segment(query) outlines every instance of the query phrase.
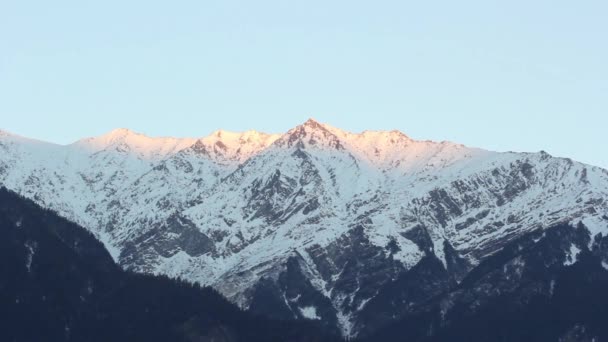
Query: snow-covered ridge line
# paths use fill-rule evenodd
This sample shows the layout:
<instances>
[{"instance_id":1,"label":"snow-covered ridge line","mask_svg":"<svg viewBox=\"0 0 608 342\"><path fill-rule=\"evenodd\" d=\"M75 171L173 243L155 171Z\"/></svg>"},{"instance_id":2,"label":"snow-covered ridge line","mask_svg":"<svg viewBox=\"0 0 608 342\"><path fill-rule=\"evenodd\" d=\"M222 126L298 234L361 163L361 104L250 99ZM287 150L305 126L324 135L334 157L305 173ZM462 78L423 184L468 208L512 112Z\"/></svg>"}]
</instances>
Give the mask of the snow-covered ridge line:
<instances>
[{"instance_id":1,"label":"snow-covered ridge line","mask_svg":"<svg viewBox=\"0 0 608 342\"><path fill-rule=\"evenodd\" d=\"M271 134L253 130L237 132L222 130L217 130L206 136L196 138L192 137L172 137L168 136L154 137L125 128L119 128L98 136L84 138L72 143L64 145L23 137L4 130L0 130L0 135L11 139L51 145L59 147L81 149L88 153L97 152L110 147L126 147L137 153L139 157L156 159L173 155L194 145L199 141L209 146L217 145L226 150L234 153L245 146L250 147L244 157L240 156L239 161L241 162L267 148L276 142L292 135L297 131L306 132L322 131L329 132L338 140L356 152L377 159L381 149L389 148L396 144L407 143L423 145L428 144L437 144L457 146L464 148L463 145L450 143L446 141L436 142L427 140L423 141L413 140L403 133L399 131L366 130L359 133L348 132L310 119L301 125L282 134Z\"/></svg>"},{"instance_id":2,"label":"snow-covered ridge line","mask_svg":"<svg viewBox=\"0 0 608 342\"><path fill-rule=\"evenodd\" d=\"M411 153L416 153L430 146L441 146L445 149L462 150L469 150L473 152L490 154L497 153L478 148L474 148L448 141L420 140L415 140L398 130L365 130L361 132L352 132L340 129L317 121L312 118L285 133L272 134L254 130L250 130L238 132L219 129L206 136L196 138L192 137L151 136L125 128L117 128L99 136L87 137L68 144L59 144L15 134L9 131L0 129L0 137L11 140L34 144L68 148L79 148L84 150L88 153L96 152L114 146L127 146L139 153L139 157L158 159L159 155L164 158L169 157L193 146L200 142L208 146L219 146L228 153L237 151L242 152L244 146L248 147L248 152L238 158L241 163L281 140L286 139L297 131L313 132L321 130L332 134L341 143L346 145L350 151L373 162L379 162L383 159L391 158L387 155L398 153L406 146ZM527 152L502 152L521 154ZM543 150L539 154L547 154ZM591 165L585 164L591 167L599 167Z\"/></svg>"}]
</instances>

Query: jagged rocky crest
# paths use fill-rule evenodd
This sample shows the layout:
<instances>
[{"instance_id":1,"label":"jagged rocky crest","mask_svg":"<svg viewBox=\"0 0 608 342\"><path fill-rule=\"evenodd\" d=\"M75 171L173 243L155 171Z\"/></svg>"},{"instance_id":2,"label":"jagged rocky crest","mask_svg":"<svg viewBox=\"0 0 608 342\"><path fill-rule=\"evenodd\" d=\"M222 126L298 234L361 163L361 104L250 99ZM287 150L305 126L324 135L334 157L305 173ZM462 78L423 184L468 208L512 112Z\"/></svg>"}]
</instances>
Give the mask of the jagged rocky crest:
<instances>
[{"instance_id":1,"label":"jagged rocky crest","mask_svg":"<svg viewBox=\"0 0 608 342\"><path fill-rule=\"evenodd\" d=\"M608 233L608 172L604 169L541 153L498 153L447 142L416 141L397 131L352 133L310 120L282 135L271 135L257 132L233 133L218 130L209 137L188 139L152 138L123 129L63 147L6 134L0 135L0 183L86 227L103 242L117 262L126 269L184 278L214 287L239 305L265 314L322 321L347 336L372 334L376 329L411 313L411 309L469 278L471 272L518 238L558 225L583 223L592 237ZM395 305L394 297L409 304ZM398 295L394 289L408 289Z\"/></svg>"}]
</instances>

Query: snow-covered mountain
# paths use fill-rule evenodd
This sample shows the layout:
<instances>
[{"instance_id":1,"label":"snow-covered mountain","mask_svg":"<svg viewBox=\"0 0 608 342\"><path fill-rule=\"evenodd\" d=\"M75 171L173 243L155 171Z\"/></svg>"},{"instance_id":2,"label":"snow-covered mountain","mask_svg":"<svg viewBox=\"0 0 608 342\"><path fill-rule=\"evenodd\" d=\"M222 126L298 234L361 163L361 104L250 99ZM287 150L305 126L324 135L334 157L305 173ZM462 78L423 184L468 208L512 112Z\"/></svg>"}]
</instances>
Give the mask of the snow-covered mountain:
<instances>
[{"instance_id":1,"label":"snow-covered mountain","mask_svg":"<svg viewBox=\"0 0 608 342\"><path fill-rule=\"evenodd\" d=\"M271 316L320 319L352 336L368 329L366 306L402 275L433 256L450 275L451 281L458 283L469 271L507 244L531 232L566 223L575 225L582 222L592 236L608 234L608 171L544 153L498 153L447 142L416 141L397 131L351 133L310 120L283 134L273 135L251 131L240 133L218 131L205 138L152 138L124 129L64 146L27 139L0 131L0 183L90 229L105 244L115 259L125 268L143 272L160 273L211 285L240 305Z\"/></svg>"}]
</instances>

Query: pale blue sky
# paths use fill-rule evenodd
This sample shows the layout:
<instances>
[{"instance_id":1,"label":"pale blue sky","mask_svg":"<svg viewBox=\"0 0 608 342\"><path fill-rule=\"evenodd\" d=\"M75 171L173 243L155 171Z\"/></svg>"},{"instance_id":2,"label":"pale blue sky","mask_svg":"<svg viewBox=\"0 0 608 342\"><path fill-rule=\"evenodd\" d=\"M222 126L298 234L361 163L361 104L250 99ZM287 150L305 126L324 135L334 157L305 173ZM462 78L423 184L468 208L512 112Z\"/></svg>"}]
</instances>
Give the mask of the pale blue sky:
<instances>
[{"instance_id":1,"label":"pale blue sky","mask_svg":"<svg viewBox=\"0 0 608 342\"><path fill-rule=\"evenodd\" d=\"M543 149L550 153L608 167L608 19L608 1L381 1L242 1L232 0L168 1L16 1L0 0L0 129L61 144L124 126L150 135L203 136L217 129L283 132L311 117L347 130L398 129L416 139L450 140L495 150L537 151Z\"/></svg>"}]
</instances>

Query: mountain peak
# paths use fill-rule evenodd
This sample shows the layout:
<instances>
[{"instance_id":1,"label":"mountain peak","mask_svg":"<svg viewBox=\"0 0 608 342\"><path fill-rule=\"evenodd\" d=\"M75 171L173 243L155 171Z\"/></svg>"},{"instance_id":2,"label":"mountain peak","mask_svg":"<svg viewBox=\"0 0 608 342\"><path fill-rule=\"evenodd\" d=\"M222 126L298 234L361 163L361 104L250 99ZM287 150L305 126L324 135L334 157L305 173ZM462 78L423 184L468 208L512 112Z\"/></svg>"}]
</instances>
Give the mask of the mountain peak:
<instances>
[{"instance_id":1,"label":"mountain peak","mask_svg":"<svg viewBox=\"0 0 608 342\"><path fill-rule=\"evenodd\" d=\"M312 117L308 119L303 123L304 126L313 127L318 127L323 125Z\"/></svg>"},{"instance_id":2,"label":"mountain peak","mask_svg":"<svg viewBox=\"0 0 608 342\"><path fill-rule=\"evenodd\" d=\"M102 137L111 138L109 139L124 138L130 136L145 136L144 134L138 133L130 129L126 128L117 128L112 130L107 133L102 135Z\"/></svg>"},{"instance_id":3,"label":"mountain peak","mask_svg":"<svg viewBox=\"0 0 608 342\"><path fill-rule=\"evenodd\" d=\"M283 144L289 147L296 145L300 146L311 145L327 146L338 149L342 149L343 147L338 136L333 132L336 130L324 124L322 124L312 118L310 118L305 122L288 131L279 141L279 144Z\"/></svg>"},{"instance_id":4,"label":"mountain peak","mask_svg":"<svg viewBox=\"0 0 608 342\"><path fill-rule=\"evenodd\" d=\"M149 141L154 139L143 134L135 132L127 128L116 128L104 134L79 140L76 144L81 144L89 145L97 147L105 147L116 144L125 143L130 144L134 142L140 144L144 144Z\"/></svg>"},{"instance_id":5,"label":"mountain peak","mask_svg":"<svg viewBox=\"0 0 608 342\"><path fill-rule=\"evenodd\" d=\"M229 161L231 164L235 162L239 163L243 162L254 155L265 149L281 136L277 134L269 134L252 130L241 132L226 131L221 129L213 132L208 136L199 139L192 148L198 151L203 151L211 156L215 159L224 162Z\"/></svg>"},{"instance_id":6,"label":"mountain peak","mask_svg":"<svg viewBox=\"0 0 608 342\"><path fill-rule=\"evenodd\" d=\"M38 146L61 146L57 144L23 136L18 134L13 133L9 131L0 129L0 139L3 140L12 141L21 143L34 144Z\"/></svg>"},{"instance_id":7,"label":"mountain peak","mask_svg":"<svg viewBox=\"0 0 608 342\"><path fill-rule=\"evenodd\" d=\"M131 130L127 128L118 128L99 136L82 139L72 144L72 146L80 148L90 152L95 152L105 150L133 154L143 159L157 160L194 144L197 140L190 138L152 137Z\"/></svg>"},{"instance_id":8,"label":"mountain peak","mask_svg":"<svg viewBox=\"0 0 608 342\"><path fill-rule=\"evenodd\" d=\"M219 129L214 131L209 135L211 136L219 138L221 138L227 133L232 133L230 132L226 132L226 131L222 129Z\"/></svg>"},{"instance_id":9,"label":"mountain peak","mask_svg":"<svg viewBox=\"0 0 608 342\"><path fill-rule=\"evenodd\" d=\"M131 134L135 132L131 130L132 129L121 127L120 128L116 128L110 131L109 133L112 134Z\"/></svg>"},{"instance_id":10,"label":"mountain peak","mask_svg":"<svg viewBox=\"0 0 608 342\"><path fill-rule=\"evenodd\" d=\"M336 128L324 123L322 123L318 121L313 118L310 118L302 124L296 127L296 128L300 127L304 127L311 130L326 131L334 133L334 131L341 131L340 129Z\"/></svg>"},{"instance_id":11,"label":"mountain peak","mask_svg":"<svg viewBox=\"0 0 608 342\"><path fill-rule=\"evenodd\" d=\"M18 136L8 131L7 131L0 129L0 138L4 138L13 139L17 137L19 137Z\"/></svg>"}]
</instances>

